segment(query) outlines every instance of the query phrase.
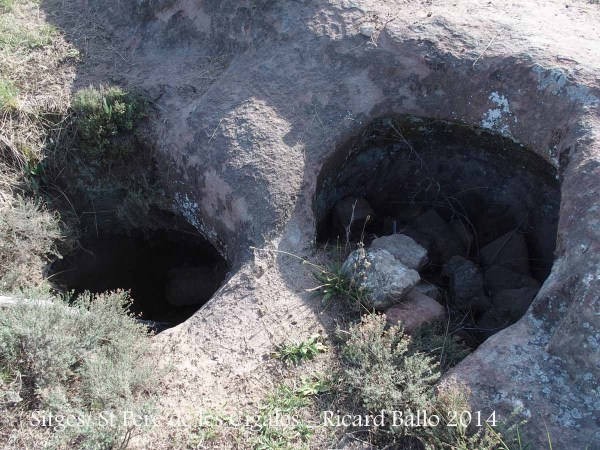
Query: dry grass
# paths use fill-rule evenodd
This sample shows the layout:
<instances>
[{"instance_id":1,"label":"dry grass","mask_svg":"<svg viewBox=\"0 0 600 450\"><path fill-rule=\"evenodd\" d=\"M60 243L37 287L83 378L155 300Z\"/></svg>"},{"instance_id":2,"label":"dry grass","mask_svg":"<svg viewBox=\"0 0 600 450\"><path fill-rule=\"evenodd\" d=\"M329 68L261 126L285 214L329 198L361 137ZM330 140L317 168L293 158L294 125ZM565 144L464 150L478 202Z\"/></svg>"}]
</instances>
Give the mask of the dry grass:
<instances>
[{"instance_id":1,"label":"dry grass","mask_svg":"<svg viewBox=\"0 0 600 450\"><path fill-rule=\"evenodd\" d=\"M25 0L1 0L0 5L0 120L0 208L2 215L0 226L0 288L5 291L42 282L42 273L49 254L55 253L54 242L61 237L58 218L45 207L43 198L39 197L40 178L44 176L44 161L60 141L70 119L68 109L71 99L71 87L75 74L75 64L78 53L54 27L50 26L38 2Z\"/></svg>"}]
</instances>

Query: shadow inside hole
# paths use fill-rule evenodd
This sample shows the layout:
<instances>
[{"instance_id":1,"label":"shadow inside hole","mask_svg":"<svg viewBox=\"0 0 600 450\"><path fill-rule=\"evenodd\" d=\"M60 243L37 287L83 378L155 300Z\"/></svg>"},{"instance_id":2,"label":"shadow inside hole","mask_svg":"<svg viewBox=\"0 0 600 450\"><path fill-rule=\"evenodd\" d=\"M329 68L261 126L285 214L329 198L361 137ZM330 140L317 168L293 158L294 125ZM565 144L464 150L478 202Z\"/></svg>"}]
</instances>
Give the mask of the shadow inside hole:
<instances>
[{"instance_id":1,"label":"shadow inside hole","mask_svg":"<svg viewBox=\"0 0 600 450\"><path fill-rule=\"evenodd\" d=\"M429 263L420 270L421 280L441 288L441 301L449 312L451 321L473 347L501 329L513 323L523 315L540 286L549 274L553 263L560 201L560 186L555 168L529 150L507 138L459 124L410 116L376 119L361 131L358 136L342 146L326 164L320 174L315 205L318 224L317 240L322 243L364 242L367 248L375 238L400 233L408 235L428 250ZM466 306L455 297L445 265L453 255L459 255L475 265L485 283L481 302ZM522 242L520 251L498 256L514 241ZM343 203L356 205L352 214ZM463 250L456 251L456 240L463 245ZM507 292L504 288L529 290Z\"/></svg>"},{"instance_id":2,"label":"shadow inside hole","mask_svg":"<svg viewBox=\"0 0 600 450\"><path fill-rule=\"evenodd\" d=\"M134 230L127 234L109 234L81 239L79 248L52 264L50 268L50 279L56 288L64 292L73 290L76 295L86 291L97 293L118 289L130 290L132 299L132 312L141 316L141 319L161 323L158 330L177 325L190 317L205 303L209 300L223 282L227 272L227 264L214 247L191 228L185 229Z\"/></svg>"}]
</instances>

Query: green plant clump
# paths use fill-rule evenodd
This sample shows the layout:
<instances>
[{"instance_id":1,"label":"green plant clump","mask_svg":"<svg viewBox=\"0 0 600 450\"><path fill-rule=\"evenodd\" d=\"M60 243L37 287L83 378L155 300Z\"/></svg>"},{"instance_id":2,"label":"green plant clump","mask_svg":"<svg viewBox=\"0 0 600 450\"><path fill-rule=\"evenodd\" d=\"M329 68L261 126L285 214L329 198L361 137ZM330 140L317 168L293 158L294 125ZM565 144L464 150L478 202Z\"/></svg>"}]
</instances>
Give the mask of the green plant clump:
<instances>
[{"instance_id":1,"label":"green plant clump","mask_svg":"<svg viewBox=\"0 0 600 450\"><path fill-rule=\"evenodd\" d=\"M88 153L96 156L105 155L114 157L125 156L133 151L134 145L132 134L140 120L147 116L148 108L147 102L140 96L126 92L116 86L98 89L90 88L77 92L72 105L76 115L76 124L82 144L82 149Z\"/></svg>"},{"instance_id":2,"label":"green plant clump","mask_svg":"<svg viewBox=\"0 0 600 450\"><path fill-rule=\"evenodd\" d=\"M118 291L95 296L90 294L81 295L71 306L61 300L25 300L5 309L0 317L0 370L3 380L0 384L3 415L17 423L8 439L17 448L33 448L30 441L32 433L41 433L37 440L56 448L103 449L124 448L135 429L144 420L127 420L127 417L152 417L152 397L149 393L157 381L156 358L152 356L147 328L128 314L130 299L127 293ZM54 427L30 426L50 416L73 417L70 427L56 422ZM29 421L20 426L20 419Z\"/></svg>"},{"instance_id":3,"label":"green plant clump","mask_svg":"<svg viewBox=\"0 0 600 450\"><path fill-rule=\"evenodd\" d=\"M274 356L277 358L285 362L290 362L294 364L297 364L303 361L312 359L319 354L327 351L327 346L322 342L323 340L321 336L313 336L305 341L277 346Z\"/></svg>"}]
</instances>

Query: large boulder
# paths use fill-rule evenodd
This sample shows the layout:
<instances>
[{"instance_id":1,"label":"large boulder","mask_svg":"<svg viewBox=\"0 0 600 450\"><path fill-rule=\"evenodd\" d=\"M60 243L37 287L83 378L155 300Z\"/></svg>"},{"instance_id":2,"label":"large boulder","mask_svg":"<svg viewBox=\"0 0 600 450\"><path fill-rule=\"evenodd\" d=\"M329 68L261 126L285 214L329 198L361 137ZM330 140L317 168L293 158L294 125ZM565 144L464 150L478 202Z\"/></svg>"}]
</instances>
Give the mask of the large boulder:
<instances>
[{"instance_id":1,"label":"large boulder","mask_svg":"<svg viewBox=\"0 0 600 450\"><path fill-rule=\"evenodd\" d=\"M404 298L400 303L389 308L385 312L387 321L392 324L401 323L406 333L410 334L425 324L443 320L445 317L445 310L443 306L435 300L421 293L417 290L413 288Z\"/></svg>"},{"instance_id":2,"label":"large boulder","mask_svg":"<svg viewBox=\"0 0 600 450\"><path fill-rule=\"evenodd\" d=\"M460 309L484 309L489 303L483 291L483 277L478 267L471 261L461 256L454 256L443 266L442 275L448 278L449 282L449 290L454 304Z\"/></svg>"},{"instance_id":3,"label":"large boulder","mask_svg":"<svg viewBox=\"0 0 600 450\"><path fill-rule=\"evenodd\" d=\"M392 305L397 303L417 284L420 279L418 272L405 266L386 250L367 250L360 248L351 253L342 266L342 272L353 280L357 288L365 292L366 296L367 307L379 310L384 310Z\"/></svg>"},{"instance_id":4,"label":"large boulder","mask_svg":"<svg viewBox=\"0 0 600 450\"><path fill-rule=\"evenodd\" d=\"M426 265L428 260L427 255L427 251L411 238L401 234L393 234L395 235L381 237L374 240L371 244L371 249L382 249L386 250L407 267L418 271Z\"/></svg>"}]
</instances>

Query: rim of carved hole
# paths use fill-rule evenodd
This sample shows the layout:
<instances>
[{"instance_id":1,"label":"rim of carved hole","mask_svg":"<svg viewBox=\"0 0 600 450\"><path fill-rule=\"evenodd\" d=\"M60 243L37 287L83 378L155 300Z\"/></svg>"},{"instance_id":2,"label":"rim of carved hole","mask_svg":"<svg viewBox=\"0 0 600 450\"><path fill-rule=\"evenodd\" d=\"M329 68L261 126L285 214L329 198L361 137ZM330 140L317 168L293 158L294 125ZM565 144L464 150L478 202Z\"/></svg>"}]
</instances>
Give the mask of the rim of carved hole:
<instances>
[{"instance_id":1,"label":"rim of carved hole","mask_svg":"<svg viewBox=\"0 0 600 450\"><path fill-rule=\"evenodd\" d=\"M474 348L491 335L514 323L524 315L551 270L554 260L561 193L557 170L549 163L525 147L508 138L477 128L441 120L399 114L374 120L336 150L319 174L315 204L318 243L338 243L351 250L361 240L368 250L375 239L398 234L408 236L427 252L427 263L419 262L419 289L443 305L455 333ZM394 245L400 245L395 239L378 240L375 246L394 252Z\"/></svg>"},{"instance_id":2,"label":"rim of carved hole","mask_svg":"<svg viewBox=\"0 0 600 450\"><path fill-rule=\"evenodd\" d=\"M80 239L78 247L49 266L49 274L54 288L63 293L72 292L79 294L85 291L96 293L121 289L130 291L132 300L131 311L158 332L184 322L212 298L224 281L228 270L228 264L214 246L180 216L162 211L148 222L161 224L150 229L137 228L117 234L109 229L100 230L98 234L87 234Z\"/></svg>"}]
</instances>

